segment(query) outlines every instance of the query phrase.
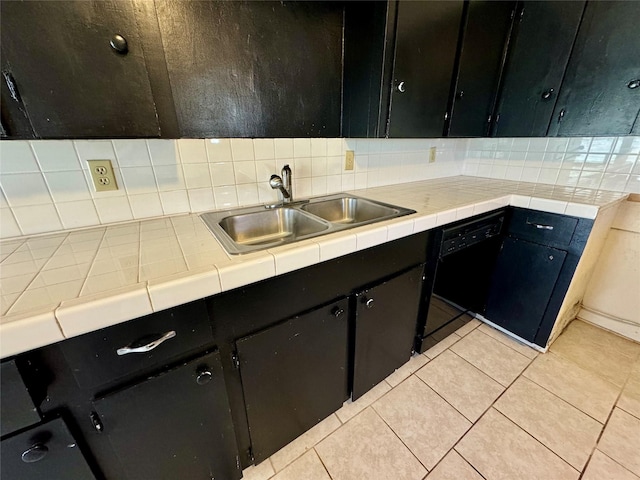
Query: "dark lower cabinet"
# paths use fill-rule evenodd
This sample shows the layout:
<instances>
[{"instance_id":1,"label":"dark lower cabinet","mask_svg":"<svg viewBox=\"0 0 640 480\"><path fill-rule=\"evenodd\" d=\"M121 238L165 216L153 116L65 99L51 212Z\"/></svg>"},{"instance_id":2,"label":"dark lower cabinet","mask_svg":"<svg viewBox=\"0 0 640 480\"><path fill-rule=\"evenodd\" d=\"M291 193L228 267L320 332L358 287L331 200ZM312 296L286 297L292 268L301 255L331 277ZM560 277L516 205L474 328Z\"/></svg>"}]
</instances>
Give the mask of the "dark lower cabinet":
<instances>
[{"instance_id":1,"label":"dark lower cabinet","mask_svg":"<svg viewBox=\"0 0 640 480\"><path fill-rule=\"evenodd\" d=\"M640 109L640 37L638 30L640 23L640 1L588 1L582 22L554 112L549 134L561 136L576 135L630 135Z\"/></svg>"},{"instance_id":2,"label":"dark lower cabinet","mask_svg":"<svg viewBox=\"0 0 640 480\"><path fill-rule=\"evenodd\" d=\"M0 402L0 435L4 436L40 421L40 416L31 398L18 369L15 360L9 360L4 362L0 366L0 391L2 394L2 398Z\"/></svg>"},{"instance_id":3,"label":"dark lower cabinet","mask_svg":"<svg viewBox=\"0 0 640 480\"><path fill-rule=\"evenodd\" d=\"M239 479L241 475L233 426L218 351L204 355L178 367L155 376L135 385L94 400L94 408L102 428L102 434L107 437L121 464L127 479L136 480L144 479L167 480L186 478L195 480L226 479Z\"/></svg>"},{"instance_id":4,"label":"dark lower cabinet","mask_svg":"<svg viewBox=\"0 0 640 480\"><path fill-rule=\"evenodd\" d=\"M5 439L0 442L0 456L2 460L2 466L1 471L3 480L96 480L84 457L62 418L57 418Z\"/></svg>"},{"instance_id":5,"label":"dark lower cabinet","mask_svg":"<svg viewBox=\"0 0 640 480\"><path fill-rule=\"evenodd\" d=\"M494 270L487 302L485 317L494 323L503 327L518 336L530 342L534 341L567 255L566 251L510 237L505 239Z\"/></svg>"},{"instance_id":6,"label":"dark lower cabinet","mask_svg":"<svg viewBox=\"0 0 640 480\"><path fill-rule=\"evenodd\" d=\"M356 306L355 327L354 365L352 399L357 399L399 367L408 361L411 355L416 335L418 315L424 270L422 265L374 287L360 292L355 297Z\"/></svg>"},{"instance_id":7,"label":"dark lower cabinet","mask_svg":"<svg viewBox=\"0 0 640 480\"><path fill-rule=\"evenodd\" d=\"M284 322L238 340L236 344L241 374L253 454L256 463L262 461L342 406L348 395L348 303L346 298L294 317Z\"/></svg>"}]
</instances>

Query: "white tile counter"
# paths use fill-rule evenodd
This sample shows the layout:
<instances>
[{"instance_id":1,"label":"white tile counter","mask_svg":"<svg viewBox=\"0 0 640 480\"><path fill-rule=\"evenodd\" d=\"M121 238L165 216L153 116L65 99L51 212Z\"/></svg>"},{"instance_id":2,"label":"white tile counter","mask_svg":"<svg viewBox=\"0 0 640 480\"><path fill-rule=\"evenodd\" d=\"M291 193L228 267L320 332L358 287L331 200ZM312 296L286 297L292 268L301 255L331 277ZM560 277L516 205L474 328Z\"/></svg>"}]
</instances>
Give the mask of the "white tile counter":
<instances>
[{"instance_id":1,"label":"white tile counter","mask_svg":"<svg viewBox=\"0 0 640 480\"><path fill-rule=\"evenodd\" d=\"M353 191L357 195L416 210L415 214L380 223L326 235L276 248L239 256L228 255L196 214L174 216L91 228L33 237L11 239L0 242L0 358L12 355L188 302L278 275L508 205L595 219L599 210L626 198L628 194L622 193L472 177L459 176Z\"/></svg>"}]
</instances>

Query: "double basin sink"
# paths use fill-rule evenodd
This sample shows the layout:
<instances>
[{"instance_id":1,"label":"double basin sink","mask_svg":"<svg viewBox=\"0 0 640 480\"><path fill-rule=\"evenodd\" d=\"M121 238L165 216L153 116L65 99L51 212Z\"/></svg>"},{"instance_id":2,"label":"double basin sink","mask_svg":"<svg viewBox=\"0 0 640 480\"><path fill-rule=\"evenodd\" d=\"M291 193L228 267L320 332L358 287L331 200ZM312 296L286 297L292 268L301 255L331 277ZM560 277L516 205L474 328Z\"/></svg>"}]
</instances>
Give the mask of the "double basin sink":
<instances>
[{"instance_id":1,"label":"double basin sink","mask_svg":"<svg viewBox=\"0 0 640 480\"><path fill-rule=\"evenodd\" d=\"M258 206L225 211L209 212L200 215L204 222L228 252L232 254L241 254L274 247L294 242L414 213L412 210L347 194L335 194L273 207Z\"/></svg>"}]
</instances>

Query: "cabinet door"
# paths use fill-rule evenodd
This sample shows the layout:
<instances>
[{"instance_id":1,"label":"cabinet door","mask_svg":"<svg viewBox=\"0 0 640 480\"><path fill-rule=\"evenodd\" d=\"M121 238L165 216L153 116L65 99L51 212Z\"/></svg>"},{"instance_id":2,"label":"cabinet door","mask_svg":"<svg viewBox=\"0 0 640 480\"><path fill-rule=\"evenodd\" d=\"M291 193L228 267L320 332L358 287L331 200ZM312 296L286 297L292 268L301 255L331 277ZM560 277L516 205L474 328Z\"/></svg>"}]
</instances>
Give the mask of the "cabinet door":
<instances>
[{"instance_id":1,"label":"cabinet door","mask_svg":"<svg viewBox=\"0 0 640 480\"><path fill-rule=\"evenodd\" d=\"M493 1L471 0L468 5L466 20L460 54L459 66L451 113L448 135L455 137L488 136L491 117L494 108L500 76L503 66L504 51L511 27L516 2L508 1Z\"/></svg>"},{"instance_id":2,"label":"cabinet door","mask_svg":"<svg viewBox=\"0 0 640 480\"><path fill-rule=\"evenodd\" d=\"M208 480L212 478L238 479L241 475L238 463L237 449L228 401L218 352L205 355L176 368L123 390L108 395L94 401L94 407L102 423L103 434L107 436L122 465L127 478L133 480L143 479L168 480L183 478Z\"/></svg>"},{"instance_id":3,"label":"cabinet door","mask_svg":"<svg viewBox=\"0 0 640 480\"><path fill-rule=\"evenodd\" d=\"M523 136L545 136L547 132L564 74L582 15L585 1L527 1L517 14L509 49L493 131L493 135L502 137Z\"/></svg>"},{"instance_id":4,"label":"cabinet door","mask_svg":"<svg viewBox=\"0 0 640 480\"><path fill-rule=\"evenodd\" d=\"M509 237L504 240L503 246L495 266L486 308L485 317L492 322L503 327L518 336L528 341L533 342L546 310L567 254L565 251Z\"/></svg>"},{"instance_id":5,"label":"cabinet door","mask_svg":"<svg viewBox=\"0 0 640 480\"><path fill-rule=\"evenodd\" d=\"M550 134L562 136L571 135L623 135L630 134L640 108L640 35L638 30L640 25L640 1L593 1L588 3L555 110Z\"/></svg>"},{"instance_id":6,"label":"cabinet door","mask_svg":"<svg viewBox=\"0 0 640 480\"><path fill-rule=\"evenodd\" d=\"M421 2L401 1L398 5L395 58L388 133L389 137L442 137L444 128L445 116L453 73L463 6L463 2L458 0Z\"/></svg>"},{"instance_id":7,"label":"cabinet door","mask_svg":"<svg viewBox=\"0 0 640 480\"><path fill-rule=\"evenodd\" d=\"M130 0L41 2L2 2L1 37L2 69L11 73L28 114L36 137L50 138L97 137L157 137L160 132L133 7ZM119 54L109 45L116 33L127 40L128 52Z\"/></svg>"},{"instance_id":8,"label":"cabinet door","mask_svg":"<svg viewBox=\"0 0 640 480\"><path fill-rule=\"evenodd\" d=\"M189 137L334 137L340 134L342 60L342 30L343 8L340 2L186 2L179 0L163 0L156 3L161 34L181 135Z\"/></svg>"},{"instance_id":9,"label":"cabinet door","mask_svg":"<svg viewBox=\"0 0 640 480\"><path fill-rule=\"evenodd\" d=\"M348 327L347 300L343 299L294 318L237 341L237 354L239 359L253 454L256 462L260 462L300 435L339 408L348 397L347 357L348 347Z\"/></svg>"},{"instance_id":10,"label":"cabinet door","mask_svg":"<svg viewBox=\"0 0 640 480\"><path fill-rule=\"evenodd\" d=\"M423 279L423 267L420 266L379 285L356 294L355 348L353 390L352 394L354 401L389 375L396 369L408 361L411 355L416 335L418 315Z\"/></svg>"},{"instance_id":11,"label":"cabinet door","mask_svg":"<svg viewBox=\"0 0 640 480\"><path fill-rule=\"evenodd\" d=\"M25 385L14 360L2 362L0 369L0 391L2 394L2 399L0 403L0 435L4 436L41 420L37 410Z\"/></svg>"},{"instance_id":12,"label":"cabinet door","mask_svg":"<svg viewBox=\"0 0 640 480\"><path fill-rule=\"evenodd\" d=\"M58 418L6 439L0 442L0 455L1 463L0 468L3 480L69 480L94 480L95 478L67 427L62 419Z\"/></svg>"}]
</instances>

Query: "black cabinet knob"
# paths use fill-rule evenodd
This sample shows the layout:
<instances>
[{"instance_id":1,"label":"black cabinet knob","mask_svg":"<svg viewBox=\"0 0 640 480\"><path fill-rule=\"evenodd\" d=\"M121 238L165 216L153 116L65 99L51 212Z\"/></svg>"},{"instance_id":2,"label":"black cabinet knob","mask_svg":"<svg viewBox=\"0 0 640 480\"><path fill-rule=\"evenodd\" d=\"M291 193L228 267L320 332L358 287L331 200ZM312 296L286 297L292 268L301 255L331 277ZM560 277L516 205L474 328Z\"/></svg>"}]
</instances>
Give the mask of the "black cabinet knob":
<instances>
[{"instance_id":1,"label":"black cabinet knob","mask_svg":"<svg viewBox=\"0 0 640 480\"><path fill-rule=\"evenodd\" d=\"M630 89L635 89L639 87L640 87L640 79L636 79L631 81L627 84L627 87Z\"/></svg>"},{"instance_id":2,"label":"black cabinet knob","mask_svg":"<svg viewBox=\"0 0 640 480\"><path fill-rule=\"evenodd\" d=\"M331 310L331 314L336 318L341 318L345 312L344 309L341 308L337 306Z\"/></svg>"},{"instance_id":3,"label":"black cabinet knob","mask_svg":"<svg viewBox=\"0 0 640 480\"><path fill-rule=\"evenodd\" d=\"M196 381L198 385L206 385L212 380L213 376L212 372L207 368L204 368L199 370L197 374Z\"/></svg>"},{"instance_id":4,"label":"black cabinet knob","mask_svg":"<svg viewBox=\"0 0 640 480\"><path fill-rule=\"evenodd\" d=\"M544 100L550 99L555 89L551 88L542 93L541 98Z\"/></svg>"},{"instance_id":5,"label":"black cabinet knob","mask_svg":"<svg viewBox=\"0 0 640 480\"><path fill-rule=\"evenodd\" d=\"M37 462L43 459L47 454L49 450L44 444L40 443L36 443L28 449L22 453L21 458L23 462L28 463L32 463Z\"/></svg>"},{"instance_id":6,"label":"black cabinet knob","mask_svg":"<svg viewBox=\"0 0 640 480\"><path fill-rule=\"evenodd\" d=\"M119 34L114 34L110 40L110 46L117 52L121 54L126 54L128 51L128 45L127 41L123 36Z\"/></svg>"}]
</instances>

